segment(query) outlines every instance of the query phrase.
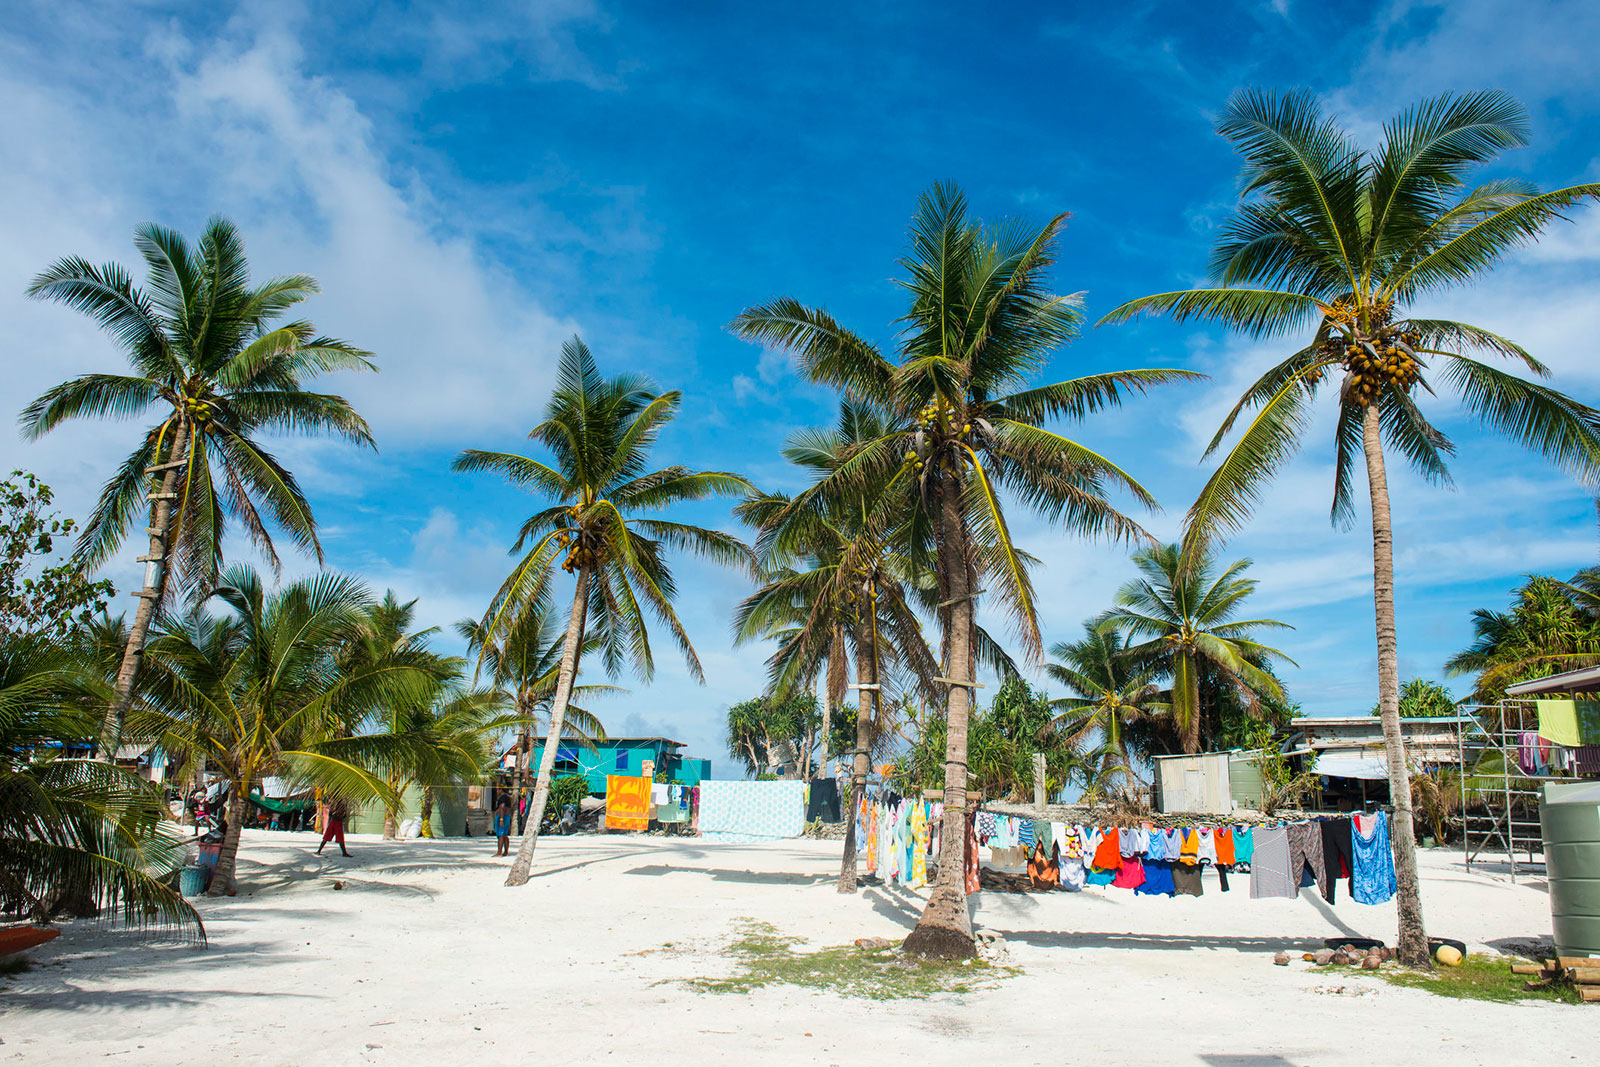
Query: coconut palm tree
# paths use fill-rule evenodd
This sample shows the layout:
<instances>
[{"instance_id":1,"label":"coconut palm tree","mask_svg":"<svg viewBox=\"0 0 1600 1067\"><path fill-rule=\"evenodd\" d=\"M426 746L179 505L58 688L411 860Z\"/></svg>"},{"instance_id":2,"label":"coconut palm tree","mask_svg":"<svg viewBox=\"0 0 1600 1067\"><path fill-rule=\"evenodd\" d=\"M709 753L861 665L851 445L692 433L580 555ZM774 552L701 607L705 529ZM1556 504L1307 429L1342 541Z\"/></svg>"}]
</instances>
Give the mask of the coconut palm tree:
<instances>
[{"instance_id":1,"label":"coconut palm tree","mask_svg":"<svg viewBox=\"0 0 1600 1067\"><path fill-rule=\"evenodd\" d=\"M76 914L117 913L127 923L205 936L199 916L164 880L183 863L184 845L169 829L162 793L137 776L110 763L57 755L70 747L92 747L99 735L101 712L112 692L81 666L76 647L54 636L19 634L0 644L0 914L43 923L63 911Z\"/></svg>"},{"instance_id":2,"label":"coconut palm tree","mask_svg":"<svg viewBox=\"0 0 1600 1067\"><path fill-rule=\"evenodd\" d=\"M1043 425L1051 419L1076 419L1121 401L1125 394L1185 376L1183 371L1129 370L1030 387L1056 348L1077 334L1082 296L1056 296L1046 286L1063 215L1038 228L1018 223L987 227L971 220L960 191L937 184L921 197L901 284L910 298L895 360L827 314L787 298L747 309L731 325L738 336L791 353L808 379L837 386L848 399L888 412L888 430L791 502L794 509L820 508L825 500L883 485L873 522L886 531L905 521L914 558L933 557L947 702L945 807L938 879L925 912L906 944L909 952L967 958L975 952L962 876L967 790L966 743L976 663L975 600L986 589L1001 600L1031 657L1042 655L1028 564L1013 544L1002 503L1004 493L1079 534L1137 537L1140 528L1105 498L1112 486L1153 507L1151 496L1115 463Z\"/></svg>"},{"instance_id":3,"label":"coconut palm tree","mask_svg":"<svg viewBox=\"0 0 1600 1067\"><path fill-rule=\"evenodd\" d=\"M827 501L817 510L794 510L785 494L758 495L735 510L759 532L757 548L764 568L762 588L741 604L735 616L735 643L758 639L776 639L778 646L768 661L772 692L780 697L824 674L828 708L843 703L850 658L855 660L858 703L850 785L844 808L849 813L865 789L872 736L881 726L884 687L902 673L929 699L935 698L932 679L939 671L922 632L916 606L923 600L907 555L891 541L904 525L883 536L872 521L876 497L870 489ZM792 436L783 455L814 478L830 476L861 447L883 437L888 424L871 408L845 401L833 430L806 430ZM857 889L856 821L847 814L838 891L853 892Z\"/></svg>"},{"instance_id":4,"label":"coconut palm tree","mask_svg":"<svg viewBox=\"0 0 1600 1067\"><path fill-rule=\"evenodd\" d=\"M110 559L150 504L145 579L115 682L117 694L108 711L104 752L114 752L132 698L136 669L153 620L169 592L173 571L182 587L207 592L219 571L227 517L237 520L260 553L278 566L269 523L286 532L298 547L322 560L314 516L294 476L260 444L263 434L331 434L371 447L368 425L342 397L308 391L307 380L321 373L374 369L369 353L318 333L306 319L281 320L319 287L308 275L289 275L252 286L240 234L226 219L212 218L196 248L174 231L153 224L140 227L134 241L149 271L145 288L137 288L129 271L114 263L96 267L78 256L62 259L34 278L28 294L65 304L90 316L115 339L130 365L130 374L90 373L57 385L32 402L20 415L23 435L34 440L73 418L135 418L152 411L154 421L106 484L78 542L77 556L90 569Z\"/></svg>"},{"instance_id":5,"label":"coconut palm tree","mask_svg":"<svg viewBox=\"0 0 1600 1067\"><path fill-rule=\"evenodd\" d=\"M605 668L615 676L627 663L645 681L652 675L654 662L643 603L673 636L694 678L703 681L698 657L672 605L677 589L664 555L667 549L684 550L723 564L750 566L751 551L729 534L651 515L666 507L713 496L746 496L753 488L742 476L718 471L695 471L676 465L649 472L650 451L661 428L676 414L682 397L677 391L659 392L651 380L634 374L605 379L585 343L575 336L563 346L555 391L546 407L546 418L528 435L549 449L554 463L510 453L466 450L453 463L457 471L490 471L554 501L525 520L513 552L533 543L494 596L483 621L486 640L497 640L528 606L546 595L556 561L575 579L547 742L544 747L528 820L506 884L526 883L578 669L586 630L591 624Z\"/></svg>"},{"instance_id":6,"label":"coconut palm tree","mask_svg":"<svg viewBox=\"0 0 1600 1067\"><path fill-rule=\"evenodd\" d=\"M1469 187L1470 172L1506 149L1527 144L1527 112L1502 91L1442 95L1421 101L1389 122L1375 152L1363 151L1309 93L1242 90L1229 99L1217 128L1244 156L1242 203L1222 231L1212 257L1214 286L1144 297L1119 306L1101 321L1120 322L1145 313L1219 322L1256 337L1286 337L1309 327L1312 335L1248 389L1213 438L1207 456L1220 447L1246 408L1255 411L1188 513L1190 539L1204 542L1240 527L1271 478L1299 448L1317 392L1339 374L1332 517L1341 526L1354 521L1352 470L1359 455L1365 464L1371 504L1379 694L1393 800L1401 960L1420 967L1429 963L1416 874L1408 771L1398 715L1398 659L1393 600L1393 538L1384 443L1430 481L1447 483L1452 442L1429 421L1417 404L1417 391L1448 386L1475 420L1522 443L1591 485L1600 482L1600 413L1556 391L1464 353L1507 359L1542 377L1549 371L1521 346L1482 327L1420 314L1417 305L1432 293L1472 283L1576 204L1600 198L1600 183L1541 192L1522 179L1496 179Z\"/></svg>"},{"instance_id":7,"label":"coconut palm tree","mask_svg":"<svg viewBox=\"0 0 1600 1067\"><path fill-rule=\"evenodd\" d=\"M1094 783L1102 791L1110 787L1118 774L1135 781L1133 755L1149 755L1132 751L1125 727L1167 714L1170 710L1156 682L1160 670L1140 663L1133 651L1133 638L1125 631L1102 621L1085 623L1083 637L1073 642L1058 642L1049 647L1050 662L1045 665L1046 676L1068 688L1072 695L1053 699L1050 704L1056 712L1056 729L1079 744L1093 733L1100 739Z\"/></svg>"},{"instance_id":8,"label":"coconut palm tree","mask_svg":"<svg viewBox=\"0 0 1600 1067\"><path fill-rule=\"evenodd\" d=\"M1600 624L1594 610L1595 573L1590 569L1580 572L1570 584L1549 576L1531 576L1514 594L1509 612L1477 608L1472 614L1473 644L1445 662L1446 673L1452 676L1477 674L1471 699L1478 704L1493 704L1504 698L1507 686L1522 681L1600 663Z\"/></svg>"},{"instance_id":9,"label":"coconut palm tree","mask_svg":"<svg viewBox=\"0 0 1600 1067\"><path fill-rule=\"evenodd\" d=\"M253 569L237 565L225 572L212 597L230 609L227 615L210 615L204 602L177 619L168 619L149 645L143 688L146 698L129 716L130 733L156 742L188 769L204 762L230 782L226 832L210 893L232 894L245 799L262 779L273 775L349 798L391 800L394 792L383 779L383 769L424 763L423 740L403 732L358 736L357 727L384 708L425 704L437 691L438 675L420 667L349 655L349 647L363 642L374 603L366 589L352 578L328 572L298 581L269 594Z\"/></svg>"},{"instance_id":10,"label":"coconut palm tree","mask_svg":"<svg viewBox=\"0 0 1600 1067\"><path fill-rule=\"evenodd\" d=\"M1201 550L1172 544L1138 552L1132 558L1142 577L1123 586L1116 595L1117 606L1107 613L1102 624L1148 640L1127 650L1135 662L1161 663L1171 680L1170 712L1187 754L1199 753L1202 719L1200 676L1205 666L1252 707L1260 696L1283 697L1280 682L1264 667L1274 657L1293 663L1284 653L1251 638L1260 629L1293 628L1277 619L1237 619L1239 609L1256 588L1255 580L1242 577L1252 561L1238 560L1219 571L1212 558L1193 555Z\"/></svg>"}]
</instances>

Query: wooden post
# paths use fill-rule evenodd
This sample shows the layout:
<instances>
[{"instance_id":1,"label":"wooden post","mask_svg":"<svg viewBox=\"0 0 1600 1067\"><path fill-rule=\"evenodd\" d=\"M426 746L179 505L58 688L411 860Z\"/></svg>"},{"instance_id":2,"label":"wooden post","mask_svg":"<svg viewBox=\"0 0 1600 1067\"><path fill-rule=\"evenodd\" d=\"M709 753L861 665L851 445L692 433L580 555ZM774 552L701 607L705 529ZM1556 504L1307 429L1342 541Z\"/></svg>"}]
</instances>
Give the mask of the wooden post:
<instances>
[{"instance_id":1,"label":"wooden post","mask_svg":"<svg viewBox=\"0 0 1600 1067\"><path fill-rule=\"evenodd\" d=\"M1043 819L1045 815L1045 773L1046 761L1043 753L1034 753L1032 757L1034 772L1034 805L1039 818Z\"/></svg>"}]
</instances>

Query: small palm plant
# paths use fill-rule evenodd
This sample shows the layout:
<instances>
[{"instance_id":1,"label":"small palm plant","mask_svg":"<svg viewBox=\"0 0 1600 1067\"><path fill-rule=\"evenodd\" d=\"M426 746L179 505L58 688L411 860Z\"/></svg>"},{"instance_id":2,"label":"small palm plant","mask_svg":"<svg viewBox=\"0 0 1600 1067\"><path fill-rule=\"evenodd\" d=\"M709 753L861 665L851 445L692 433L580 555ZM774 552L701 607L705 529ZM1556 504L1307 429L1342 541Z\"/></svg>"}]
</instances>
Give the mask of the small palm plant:
<instances>
[{"instance_id":1,"label":"small palm plant","mask_svg":"<svg viewBox=\"0 0 1600 1067\"><path fill-rule=\"evenodd\" d=\"M1108 794L1120 778L1130 787L1137 779L1125 727L1167 714L1170 709L1156 683L1160 668L1142 664L1133 652L1134 640L1127 632L1104 622L1085 623L1084 636L1075 642L1057 642L1050 647L1051 661L1044 666L1048 677L1066 687L1072 695L1051 700L1056 716L1055 728L1075 744L1083 744L1092 734L1099 741L1093 757L1095 793Z\"/></svg>"},{"instance_id":2,"label":"small palm plant","mask_svg":"<svg viewBox=\"0 0 1600 1067\"><path fill-rule=\"evenodd\" d=\"M614 675L628 663L647 681L654 665L645 611L649 610L672 635L696 680L703 680L699 659L672 605L677 589L664 555L668 549L685 550L718 563L748 567L753 562L749 549L729 534L655 516L660 509L713 496L746 496L753 488L744 478L728 472L691 470L677 465L649 471L650 452L661 429L676 413L682 398L677 391L658 392L653 382L637 374L604 378L587 346L576 337L563 345L556 388L547 406L545 420L529 433L552 454L553 464L512 453L466 450L454 462L454 470L498 472L515 484L552 500L524 522L514 552L533 542L493 598L482 623L485 642L498 640L529 606L546 596L556 562L575 579L547 740L543 750L527 824L506 884L526 884L587 632L592 629L604 667Z\"/></svg>"},{"instance_id":3,"label":"small palm plant","mask_svg":"<svg viewBox=\"0 0 1600 1067\"><path fill-rule=\"evenodd\" d=\"M99 733L101 709L112 691L81 666L77 647L50 636L21 634L0 644L0 913L39 923L62 913L88 915L109 912L134 925L205 936L199 917L165 881L183 863L184 845L171 830L161 793L136 775L109 763L60 756L64 745L92 745Z\"/></svg>"},{"instance_id":4,"label":"small palm plant","mask_svg":"<svg viewBox=\"0 0 1600 1067\"><path fill-rule=\"evenodd\" d=\"M327 572L269 593L253 570L237 565L226 571L212 597L230 609L224 616L208 613L205 602L167 624L150 645L144 685L147 697L128 719L132 735L153 741L180 761L180 771L206 765L230 782L226 832L210 891L214 895L234 893L236 860L246 799L263 778L274 776L350 798L392 801L393 791L382 778L387 768L423 764L426 740L400 732L361 736L356 729L385 708L424 705L436 693L438 674L427 669L351 655L349 650L362 642L374 602L365 588L352 578Z\"/></svg>"},{"instance_id":5,"label":"small palm plant","mask_svg":"<svg viewBox=\"0 0 1600 1067\"><path fill-rule=\"evenodd\" d=\"M106 484L79 540L78 559L88 569L108 561L149 509L145 579L116 678L102 751L114 752L133 694L138 662L159 607L166 600L174 573L184 587L204 593L213 585L222 560L226 517L236 518L257 550L277 567L269 522L288 533L297 546L322 560L315 519L295 477L260 442L268 433L331 434L371 447L367 424L342 397L309 391L308 379L329 372L374 369L369 353L318 333L306 319L280 320L319 288L308 275L289 275L252 286L241 237L230 221L214 217L195 248L172 230L150 224L139 229L134 241L148 269L147 287L139 289L128 271L114 263L99 268L78 257L63 258L32 280L29 295L65 304L95 319L125 352L131 374L90 373L57 385L32 402L21 414L22 433L34 440L73 418L134 418L154 408L155 419Z\"/></svg>"},{"instance_id":6,"label":"small palm plant","mask_svg":"<svg viewBox=\"0 0 1600 1067\"><path fill-rule=\"evenodd\" d=\"M1142 576L1118 590L1116 607L1106 614L1104 624L1147 639L1127 650L1136 662L1161 664L1171 681L1170 711L1186 753L1199 753L1203 716L1200 681L1202 670L1207 667L1225 684L1234 688L1249 708L1262 696L1283 697L1281 685L1265 666L1273 657L1293 663L1283 652L1254 640L1254 634L1261 629L1291 628L1287 623L1267 618L1238 618L1239 610L1256 588L1255 581L1242 576L1252 563L1245 558L1220 569L1194 545L1186 549L1174 543L1140 552L1132 557Z\"/></svg>"},{"instance_id":7,"label":"small palm plant","mask_svg":"<svg viewBox=\"0 0 1600 1067\"><path fill-rule=\"evenodd\" d=\"M1377 150L1364 152L1309 93L1241 90L1225 106L1217 128L1244 156L1242 202L1214 248L1212 286L1148 296L1120 305L1101 321L1118 323L1146 313L1221 323L1256 337L1285 337L1308 327L1289 355L1250 387L1222 423L1206 454L1219 450L1245 410L1255 411L1188 512L1189 540L1203 543L1242 527L1263 490L1298 449L1310 423L1311 403L1330 389L1337 413L1332 518L1340 526L1354 521L1353 471L1359 457L1365 468L1371 504L1378 687L1393 802L1400 959L1415 967L1429 964L1415 863L1409 777L1400 725L1398 659L1394 606L1393 533L1385 454L1396 451L1427 480L1446 484L1453 443L1427 418L1417 400L1440 385L1456 393L1469 417L1523 444L1592 486L1600 484L1600 413L1551 388L1466 354L1507 360L1540 378L1549 370L1522 346L1477 325L1430 317L1416 306L1433 294L1473 283L1575 205L1600 198L1600 182L1543 192L1519 178L1468 184L1471 170L1527 142L1527 111L1505 92L1446 94L1422 101L1388 122Z\"/></svg>"}]
</instances>

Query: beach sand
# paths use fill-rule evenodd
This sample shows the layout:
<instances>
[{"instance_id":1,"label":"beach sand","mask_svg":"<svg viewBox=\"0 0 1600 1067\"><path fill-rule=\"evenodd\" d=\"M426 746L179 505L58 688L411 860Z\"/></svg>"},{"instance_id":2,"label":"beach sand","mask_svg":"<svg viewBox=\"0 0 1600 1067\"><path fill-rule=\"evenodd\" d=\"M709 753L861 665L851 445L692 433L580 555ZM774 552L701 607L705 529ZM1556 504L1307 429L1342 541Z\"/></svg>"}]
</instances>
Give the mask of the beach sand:
<instances>
[{"instance_id":1,"label":"beach sand","mask_svg":"<svg viewBox=\"0 0 1600 1067\"><path fill-rule=\"evenodd\" d=\"M1111 888L1040 896L983 893L976 897L975 925L1003 934L1018 974L977 993L877 1002L780 984L741 995L694 992L681 981L732 973L723 949L749 919L817 948L862 937L902 938L920 911L922 894L884 886L841 897L834 889L839 844L805 839L744 847L638 835L542 839L531 884L507 890L491 839L388 843L352 836L353 858L312 855L313 835L246 831L237 898L198 901L211 940L208 948L139 945L79 923L33 954L34 969L0 981L0 1059L39 1063L486 1064L536 1063L991 1064L1131 1063L1220 1065L1593 1063L1600 1044L1600 1005L1486 1004L1393 987L1373 976L1271 965L1274 950L1318 948L1327 935L1396 936L1393 906L1326 905L1308 890L1297 900L1250 901L1244 876L1224 895L1209 876L1203 898L1144 898ZM1476 952L1549 934L1550 918L1543 882L1463 870L1459 851L1423 853L1425 911L1431 933L1463 939Z\"/></svg>"}]
</instances>

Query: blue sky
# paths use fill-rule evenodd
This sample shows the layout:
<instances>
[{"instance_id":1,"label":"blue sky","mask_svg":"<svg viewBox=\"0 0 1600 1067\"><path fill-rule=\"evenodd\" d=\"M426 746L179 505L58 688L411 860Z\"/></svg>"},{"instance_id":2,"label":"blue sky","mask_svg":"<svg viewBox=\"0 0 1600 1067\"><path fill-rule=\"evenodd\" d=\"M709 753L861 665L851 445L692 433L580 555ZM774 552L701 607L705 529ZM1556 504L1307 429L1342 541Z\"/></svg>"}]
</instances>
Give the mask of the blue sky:
<instances>
[{"instance_id":1,"label":"blue sky","mask_svg":"<svg viewBox=\"0 0 1600 1067\"><path fill-rule=\"evenodd\" d=\"M1211 129L1213 114L1236 86L1310 87L1369 142L1392 112L1431 92L1500 87L1530 108L1534 142L1495 169L1551 186L1598 178L1600 8L1582 3L1113 4L1088 14L1057 5L910 5L600 4L562 0L522 5L13 3L1 28L0 309L8 326L5 397L13 409L63 377L116 364L108 343L67 310L22 299L28 277L61 254L133 263L132 228L150 219L193 233L216 211L241 224L259 274L307 270L325 286L307 310L320 327L376 351L382 374L334 382L373 421L381 455L321 442L282 442L321 516L329 563L419 599L424 619L442 625L479 611L510 562L505 553L532 499L447 470L460 447L518 449L539 412L561 339L580 331L608 370L640 369L686 394L681 420L661 440L661 460L738 470L768 489L795 488L776 451L792 428L831 420L833 398L796 379L783 359L732 339L722 327L744 306L784 294L817 304L887 346L901 301L891 281L917 193L935 179L961 184L981 217L1073 215L1060 247L1059 289L1086 292L1091 318L1134 295L1192 285L1202 277L1212 232L1232 207L1236 159ZM1443 659L1469 641L1471 608L1499 604L1526 571L1569 572L1596 559L1594 504L1577 485L1436 407L1459 446L1454 492L1395 475L1402 674L1440 677ZM1279 643L1302 665L1286 673L1293 695L1313 714L1362 713L1375 696L1368 537L1328 527L1331 426L1325 419L1232 550L1256 560L1260 608L1296 625ZM1285 350L1210 331L1154 323L1088 332L1048 369L1055 379L1120 366L1178 365L1213 376L1095 419L1075 432L1139 476L1165 505L1147 526L1167 538L1204 477L1200 448L1244 384ZM1600 404L1600 312L1590 295L1600 277L1600 216L1585 211L1480 287L1438 301L1438 314L1471 319L1526 343L1580 399ZM747 587L742 577L683 563L681 608L709 676L700 688L662 650L656 681L596 708L614 733L670 733L725 764L721 710L761 688L763 650L730 647L727 618ZM1046 641L1072 637L1132 573L1122 548L1077 541L1014 512L1019 537L1047 563L1038 576ZM136 430L83 423L33 445L4 437L0 462L41 472L80 515ZM132 546L111 571L124 591L137 583ZM693 517L728 526L726 508L702 507Z\"/></svg>"}]
</instances>

